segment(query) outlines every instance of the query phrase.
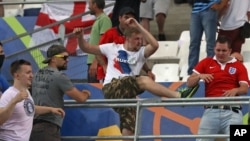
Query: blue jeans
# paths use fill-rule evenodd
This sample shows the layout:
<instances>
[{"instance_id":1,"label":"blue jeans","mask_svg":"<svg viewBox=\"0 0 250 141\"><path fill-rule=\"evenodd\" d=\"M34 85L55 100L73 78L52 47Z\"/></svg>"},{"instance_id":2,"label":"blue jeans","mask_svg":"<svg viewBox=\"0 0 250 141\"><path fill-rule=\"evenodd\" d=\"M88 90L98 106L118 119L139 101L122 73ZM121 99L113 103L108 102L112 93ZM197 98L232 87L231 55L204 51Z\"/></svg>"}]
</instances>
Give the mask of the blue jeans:
<instances>
[{"instance_id":1,"label":"blue jeans","mask_svg":"<svg viewBox=\"0 0 250 141\"><path fill-rule=\"evenodd\" d=\"M206 48L207 56L210 57L214 56L214 50L216 37L217 25L217 11L215 11L211 9L208 9L198 13L193 13L191 14L190 29L190 44L189 49L188 66L188 75L191 75L193 71L193 69L198 62L199 60L200 47L203 31L205 32L206 42Z\"/></svg>"},{"instance_id":2,"label":"blue jeans","mask_svg":"<svg viewBox=\"0 0 250 141\"><path fill-rule=\"evenodd\" d=\"M198 133L200 135L217 134L221 133L222 134L230 134L230 125L236 124L238 125L243 124L243 120L242 113L239 109L237 113L231 110L217 109L213 109L209 108L204 111L202 118L200 122ZM214 141L214 139L212 138L205 138L201 139L196 139L196 141ZM229 141L229 138L226 140Z\"/></svg>"}]
</instances>

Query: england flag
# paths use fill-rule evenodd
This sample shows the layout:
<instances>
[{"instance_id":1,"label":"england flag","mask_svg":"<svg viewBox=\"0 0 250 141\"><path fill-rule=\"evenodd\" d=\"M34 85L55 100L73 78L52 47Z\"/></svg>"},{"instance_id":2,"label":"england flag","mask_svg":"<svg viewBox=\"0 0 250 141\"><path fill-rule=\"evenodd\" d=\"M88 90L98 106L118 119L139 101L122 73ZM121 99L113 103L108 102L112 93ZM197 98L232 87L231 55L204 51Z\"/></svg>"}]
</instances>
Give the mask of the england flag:
<instances>
[{"instance_id":1,"label":"england flag","mask_svg":"<svg viewBox=\"0 0 250 141\"><path fill-rule=\"evenodd\" d=\"M87 2L69 2L65 3L44 3L38 16L37 19L34 29L37 29L48 25L68 18L74 16L84 13L89 11ZM45 43L58 38L61 36L66 35L72 32L75 27L83 27L83 28L91 27L95 20L95 15L85 14L79 18L64 22L63 25L57 25L50 28L45 29L41 31L37 32L32 35L32 41L30 46L33 46ZM82 52L79 48L77 44L77 39L74 37L64 38L64 45L69 53L71 54L69 55L83 55L86 54ZM106 1L106 6L107 4L111 5L104 9L104 11L107 15L111 15L113 7L112 3L114 2L110 1ZM89 34L91 29L89 28L89 30L85 31L84 32L84 38L88 40L89 38ZM43 47L42 50L46 51L49 46L48 44L47 46Z\"/></svg>"}]
</instances>

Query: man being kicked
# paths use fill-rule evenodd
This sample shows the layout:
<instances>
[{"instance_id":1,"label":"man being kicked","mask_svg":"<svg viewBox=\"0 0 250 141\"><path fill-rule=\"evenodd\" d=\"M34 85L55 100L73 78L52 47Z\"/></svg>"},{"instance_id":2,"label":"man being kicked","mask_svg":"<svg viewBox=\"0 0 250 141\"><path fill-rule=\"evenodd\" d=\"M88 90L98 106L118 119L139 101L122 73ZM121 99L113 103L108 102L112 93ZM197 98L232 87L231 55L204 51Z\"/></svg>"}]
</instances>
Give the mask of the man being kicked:
<instances>
[{"instance_id":1,"label":"man being kicked","mask_svg":"<svg viewBox=\"0 0 250 141\"><path fill-rule=\"evenodd\" d=\"M133 18L128 18L124 23L129 27L124 31L125 39L124 44L119 44L111 43L100 45L90 45L87 41L83 39L82 34L82 28L75 28L73 32L78 38L78 42L81 49L85 52L99 55L102 54L106 56L108 61L107 69L104 84L103 91L106 99L110 99L135 98L145 90L146 90L158 96L171 98L190 97L198 90L199 84L191 88L188 88L181 92L173 91L162 85L155 82L147 76L139 76L140 71L147 58L155 52L158 48L158 43L156 39L146 30ZM121 130L123 135L134 135L135 125L136 108L132 107L127 107L125 108L116 108L115 110L119 113L121 122ZM148 44L145 46L141 46L143 37L146 39Z\"/></svg>"},{"instance_id":2,"label":"man being kicked","mask_svg":"<svg viewBox=\"0 0 250 141\"><path fill-rule=\"evenodd\" d=\"M203 80L205 83L205 97L209 98L214 97L234 97L247 94L248 90L248 78L247 71L244 65L233 57L230 56L232 49L231 43L229 39L225 36L218 36L214 50L215 54L214 58L208 57L200 61L195 67L192 74L187 81L187 85L191 87L197 85L200 80ZM230 130L229 129L230 125L235 124L242 124L242 114L240 105L209 105L205 106L205 110L200 123L198 133L199 135L216 134L221 133L225 134L229 134ZM215 141L211 138L209 139L197 139L197 141ZM229 141L229 137L227 140Z\"/></svg>"}]
</instances>

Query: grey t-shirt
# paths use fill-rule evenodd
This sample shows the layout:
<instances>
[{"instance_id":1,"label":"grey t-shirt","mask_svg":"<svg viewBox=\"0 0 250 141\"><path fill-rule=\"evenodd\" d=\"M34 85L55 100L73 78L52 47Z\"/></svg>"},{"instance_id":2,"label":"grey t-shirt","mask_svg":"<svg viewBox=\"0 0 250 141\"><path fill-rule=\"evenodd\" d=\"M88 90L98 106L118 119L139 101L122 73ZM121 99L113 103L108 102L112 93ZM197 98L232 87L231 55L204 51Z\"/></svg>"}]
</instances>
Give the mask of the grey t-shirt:
<instances>
[{"instance_id":1,"label":"grey t-shirt","mask_svg":"<svg viewBox=\"0 0 250 141\"><path fill-rule=\"evenodd\" d=\"M57 69L50 67L46 67L44 68L39 70L34 76L32 82L32 95L35 105L43 106L47 106L59 108L63 108L64 104L64 100L63 98L65 91L66 91L74 87L73 84L69 78L62 72L57 70ZM58 115L57 115L50 113L48 114L40 115L34 118L36 119L40 119L48 121L57 125L61 127L62 125L63 118Z\"/></svg>"}]
</instances>

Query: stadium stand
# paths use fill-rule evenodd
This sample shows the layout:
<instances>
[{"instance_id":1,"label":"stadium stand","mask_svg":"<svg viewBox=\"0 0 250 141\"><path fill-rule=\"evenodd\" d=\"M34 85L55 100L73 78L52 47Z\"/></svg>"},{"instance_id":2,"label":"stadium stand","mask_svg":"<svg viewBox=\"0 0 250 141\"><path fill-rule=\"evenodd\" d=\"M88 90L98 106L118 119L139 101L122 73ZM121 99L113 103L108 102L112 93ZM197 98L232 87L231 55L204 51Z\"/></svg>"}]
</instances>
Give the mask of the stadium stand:
<instances>
[{"instance_id":1,"label":"stadium stand","mask_svg":"<svg viewBox=\"0 0 250 141\"><path fill-rule=\"evenodd\" d=\"M245 43L243 45L242 43L242 48L241 52L248 51L250 51L250 38L246 38L248 39L245 39Z\"/></svg>"},{"instance_id":2,"label":"stadium stand","mask_svg":"<svg viewBox=\"0 0 250 141\"><path fill-rule=\"evenodd\" d=\"M201 111L204 108L190 107L192 108L184 107L173 107L167 108L156 107L144 108L143 115L141 119L141 123L148 123L142 125L142 129L141 133L146 135L151 134L159 135L160 134L176 134L176 131L168 127L173 126L178 129L178 133L183 135L188 134L196 134L196 129L198 124ZM85 136L92 135L93 137L100 128L108 130L112 130L109 125L114 124L112 118L113 120L115 116L115 122L119 122L117 116L111 109L107 108L79 108L75 111L71 110L72 107L68 106L71 108L66 109L67 114L65 120L65 126L62 131L64 135L71 136L83 132ZM165 83L166 86L172 85L180 87L183 85L188 76L182 73L183 69L185 70L188 52L189 41L187 39L190 37L182 35L185 37L178 37L183 40L175 41L172 36L173 42L178 42L178 45L172 45L179 50L174 50L177 59L173 60L169 59L153 59L149 60L154 63L166 63L166 60L170 63L179 63L179 69L182 69L177 77L181 76L183 83ZM173 34L177 36L179 30L184 29L186 35L188 31L186 31L189 24L187 17L189 17L189 6L174 6L170 8L168 19L172 22L167 22L166 26L168 30L167 35ZM89 89L94 93L92 99L104 99L100 89L102 87L92 84L75 84L79 87L83 87ZM6 15L4 16L17 16L23 13L16 10L22 6L18 5L5 5ZM14 45L12 41L9 43L4 44L9 47L19 45L26 44L19 41ZM142 98L156 98L154 97L150 97L150 93L146 92L139 96ZM202 96L203 92L203 84L199 89L196 96L198 97ZM82 59L84 59L80 57L73 57L75 58L70 58L73 63ZM243 48L244 51L250 49L249 45L246 41ZM170 81L174 81L178 79L168 79L160 80L160 78L156 80L163 82ZM24 6L22 7L25 9L39 8L40 7ZM25 57L22 55L15 55L13 59ZM246 67L250 70L250 68L247 62L245 62ZM169 71L168 68L163 68L165 73ZM246 108L243 108L244 115L246 115ZM82 65L76 66L69 66L69 68L74 68ZM71 69L71 73L80 73L78 72L74 72L74 69ZM113 115L105 114L110 111ZM105 125L107 119L110 124ZM151 24L152 28L154 31L154 24ZM25 48L27 53L31 50ZM11 53L12 54L14 52L7 52L7 55ZM155 124L157 120L160 124ZM166 124L170 126L160 126ZM20 52L22 53L23 49L22 47ZM152 129L158 130L156 132L152 130ZM181 15L183 16L176 16L176 14ZM186 43L179 44L183 41ZM33 21L28 18L26 20ZM7 60L6 66L9 64ZM183 122L183 119L188 122ZM15 33L20 35L22 33ZM78 116L80 112L82 115ZM22 25L25 27L27 24ZM188 14L182 14L187 12ZM174 74L179 71L175 71ZM166 74L172 74L171 72ZM3 0L6 1L11 1L9 0ZM179 23L174 23L176 21ZM1 38L2 40L6 38ZM67 129L72 129L70 131ZM12 29L9 30L12 32ZM81 124L78 122L81 121ZM98 124L95 123L98 121ZM31 60L34 58L30 58ZM90 103L90 105L94 103ZM87 126L80 126L85 125Z\"/></svg>"},{"instance_id":3,"label":"stadium stand","mask_svg":"<svg viewBox=\"0 0 250 141\"><path fill-rule=\"evenodd\" d=\"M176 41L158 41L159 45L159 47L157 51L151 56L148 59L148 64L150 68L152 68L154 64L171 63L179 63L179 57L177 57L178 52L179 50L178 46L178 42Z\"/></svg>"},{"instance_id":4,"label":"stadium stand","mask_svg":"<svg viewBox=\"0 0 250 141\"><path fill-rule=\"evenodd\" d=\"M4 15L5 17L14 16L22 15L22 11L20 11L21 9L21 4L16 4L18 5L4 5ZM8 0L3 0L3 2L6 2Z\"/></svg>"},{"instance_id":5,"label":"stadium stand","mask_svg":"<svg viewBox=\"0 0 250 141\"><path fill-rule=\"evenodd\" d=\"M165 63L163 64L155 64L152 69L152 71L155 75L156 77L155 81L158 82L176 82L180 80L179 75L179 64L177 63Z\"/></svg>"}]
</instances>

